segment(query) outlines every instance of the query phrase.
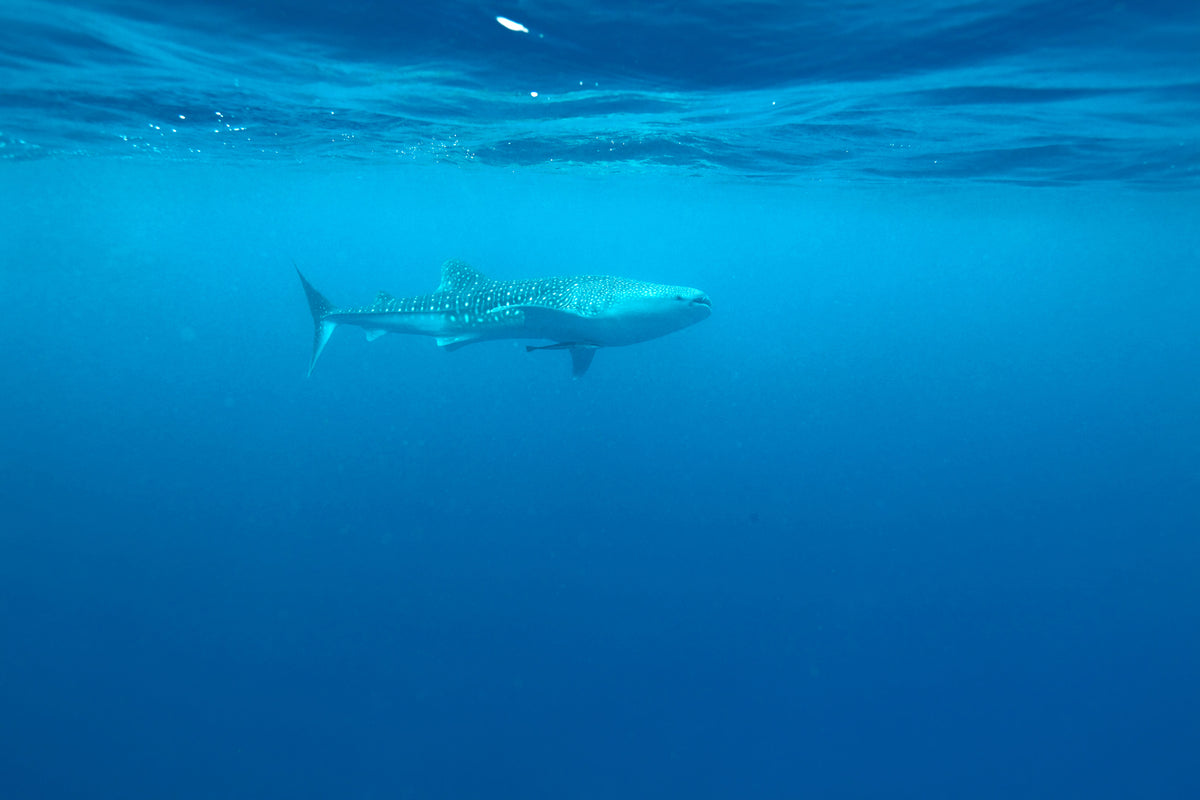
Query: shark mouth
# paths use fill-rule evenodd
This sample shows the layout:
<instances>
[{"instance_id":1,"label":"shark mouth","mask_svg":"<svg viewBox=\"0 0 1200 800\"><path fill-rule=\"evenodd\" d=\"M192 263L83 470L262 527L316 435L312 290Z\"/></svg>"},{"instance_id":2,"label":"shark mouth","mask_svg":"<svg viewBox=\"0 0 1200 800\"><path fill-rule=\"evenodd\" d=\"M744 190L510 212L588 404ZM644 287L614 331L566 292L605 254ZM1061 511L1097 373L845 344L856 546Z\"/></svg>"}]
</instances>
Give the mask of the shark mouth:
<instances>
[{"instance_id":1,"label":"shark mouth","mask_svg":"<svg viewBox=\"0 0 1200 800\"><path fill-rule=\"evenodd\" d=\"M711 310L712 305L710 299L706 296L701 296L693 299L690 304L694 306L702 306Z\"/></svg>"}]
</instances>

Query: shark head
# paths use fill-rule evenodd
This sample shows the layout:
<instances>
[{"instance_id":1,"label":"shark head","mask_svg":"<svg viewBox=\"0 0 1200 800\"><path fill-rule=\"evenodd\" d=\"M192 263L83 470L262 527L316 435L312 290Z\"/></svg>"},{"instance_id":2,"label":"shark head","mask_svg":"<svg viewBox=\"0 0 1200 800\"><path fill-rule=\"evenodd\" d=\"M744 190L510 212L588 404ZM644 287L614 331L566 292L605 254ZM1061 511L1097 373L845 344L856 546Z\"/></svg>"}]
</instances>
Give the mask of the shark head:
<instances>
[{"instance_id":1,"label":"shark head","mask_svg":"<svg viewBox=\"0 0 1200 800\"><path fill-rule=\"evenodd\" d=\"M631 344L663 336L702 321L711 314L712 306L709 298L703 291L690 287L648 283L620 278L605 277L593 279L602 283L604 300L593 312L594 323L606 329L604 340L605 345ZM582 285L584 291L597 288Z\"/></svg>"}]
</instances>

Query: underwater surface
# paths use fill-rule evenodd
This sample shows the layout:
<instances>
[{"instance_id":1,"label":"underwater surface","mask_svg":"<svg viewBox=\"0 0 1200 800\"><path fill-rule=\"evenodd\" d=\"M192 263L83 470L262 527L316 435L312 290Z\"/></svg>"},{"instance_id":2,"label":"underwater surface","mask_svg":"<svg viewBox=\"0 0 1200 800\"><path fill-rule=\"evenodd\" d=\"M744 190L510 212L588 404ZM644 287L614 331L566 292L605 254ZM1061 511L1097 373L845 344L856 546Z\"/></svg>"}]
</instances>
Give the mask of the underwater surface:
<instances>
[{"instance_id":1,"label":"underwater surface","mask_svg":"<svg viewBox=\"0 0 1200 800\"><path fill-rule=\"evenodd\" d=\"M0 365L0 795L6 798L1191 798L1200 796L1200 51L1200 6L1182 2L442 2L8 2L0 3L0 287L9 334ZM295 267L339 305L432 293L447 258L463 259L498 281L559 275L613 275L704 290L712 317L639 345L601 348L586 375L573 380L568 355L507 339L445 352L429 338L336 329L310 378L313 325Z\"/></svg>"}]
</instances>

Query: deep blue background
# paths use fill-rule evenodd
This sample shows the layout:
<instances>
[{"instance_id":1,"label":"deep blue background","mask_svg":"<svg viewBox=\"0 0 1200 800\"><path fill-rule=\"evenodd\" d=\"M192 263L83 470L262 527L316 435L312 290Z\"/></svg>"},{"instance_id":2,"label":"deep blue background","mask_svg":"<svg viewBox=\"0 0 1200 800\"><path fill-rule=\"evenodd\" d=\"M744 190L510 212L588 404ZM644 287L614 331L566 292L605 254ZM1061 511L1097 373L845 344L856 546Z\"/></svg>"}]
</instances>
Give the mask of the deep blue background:
<instances>
[{"instance_id":1,"label":"deep blue background","mask_svg":"<svg viewBox=\"0 0 1200 800\"><path fill-rule=\"evenodd\" d=\"M2 35L0 114L0 288L7 333L0 373L0 797L637 798L1200 797L1200 289L1195 82L1183 67L1195 25L1172 23L1177 7L943 5L825 12L799 4L656 6L526 3L521 6L358 4L350 13L314 6L102 3L72 11L39 1ZM336 332L311 379L305 379L313 330L293 262L336 303L429 292L446 257L462 257L496 278L602 272L702 287L715 302L712 318L665 339L600 352L585 379L572 381L566 355L489 342L448 354L421 338ZM505 104L473 83L492 68L501 87L539 85L553 104ZM562 103L549 88L586 74L615 89ZM496 13L522 20L544 39L497 38ZM357 57L432 70L406 90L403 73ZM778 88L783 123L762 111Z\"/></svg>"},{"instance_id":2,"label":"deep blue background","mask_svg":"<svg viewBox=\"0 0 1200 800\"><path fill-rule=\"evenodd\" d=\"M1200 706L1197 583L1197 236L1177 198L1042 190L770 189L671 179L385 172L162 168L44 163L6 167L7 190L24 189L28 212L6 223L11 256L4 274L12 343L4 366L3 773L13 796L395 796L438 797L767 796L1189 796ZM441 254L452 252L501 277L601 269L702 285L714 296L715 316L698 327L640 347L602 352L586 379L572 383L566 358L494 342L447 355L425 340L337 333L311 380L303 379L311 328L291 258L336 300L429 289Z\"/></svg>"}]
</instances>

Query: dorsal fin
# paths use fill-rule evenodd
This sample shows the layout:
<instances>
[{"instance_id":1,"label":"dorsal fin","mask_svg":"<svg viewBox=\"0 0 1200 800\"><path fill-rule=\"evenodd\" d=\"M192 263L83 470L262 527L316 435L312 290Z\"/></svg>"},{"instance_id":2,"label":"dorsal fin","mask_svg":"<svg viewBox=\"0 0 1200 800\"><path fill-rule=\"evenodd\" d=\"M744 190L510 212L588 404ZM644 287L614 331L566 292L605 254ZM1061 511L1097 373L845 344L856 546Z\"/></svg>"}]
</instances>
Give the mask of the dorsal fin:
<instances>
[{"instance_id":1,"label":"dorsal fin","mask_svg":"<svg viewBox=\"0 0 1200 800\"><path fill-rule=\"evenodd\" d=\"M477 282L489 280L483 274L462 260L456 259L449 259L442 264L441 271L441 279L436 291L441 292L461 291Z\"/></svg>"}]
</instances>

